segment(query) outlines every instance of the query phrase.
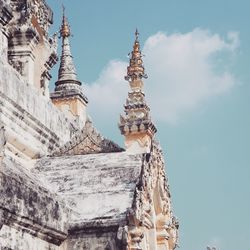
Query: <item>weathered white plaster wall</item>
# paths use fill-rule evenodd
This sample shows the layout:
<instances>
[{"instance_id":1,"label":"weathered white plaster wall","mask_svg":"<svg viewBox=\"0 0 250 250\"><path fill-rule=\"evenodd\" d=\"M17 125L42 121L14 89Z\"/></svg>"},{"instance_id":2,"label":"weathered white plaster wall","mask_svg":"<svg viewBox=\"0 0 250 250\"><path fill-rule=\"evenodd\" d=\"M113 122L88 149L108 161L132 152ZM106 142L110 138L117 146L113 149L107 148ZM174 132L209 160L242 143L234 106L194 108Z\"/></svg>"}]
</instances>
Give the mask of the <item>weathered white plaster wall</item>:
<instances>
[{"instance_id":1,"label":"weathered white plaster wall","mask_svg":"<svg viewBox=\"0 0 250 250\"><path fill-rule=\"evenodd\" d=\"M0 249L5 249L32 250L63 250L63 248L61 248L55 245L42 240L29 234L24 231L20 231L5 225L4 225L0 231L0 240L1 246L0 244Z\"/></svg>"},{"instance_id":2,"label":"weathered white plaster wall","mask_svg":"<svg viewBox=\"0 0 250 250\"><path fill-rule=\"evenodd\" d=\"M0 62L0 91L14 102L21 107L40 122L53 132L57 134L62 140L67 141L70 137L70 133L69 128L76 125L68 121L64 114L57 109L52 103L52 102L39 93L36 88L34 88L23 81L22 77L9 65L4 64Z\"/></svg>"},{"instance_id":3,"label":"weathered white plaster wall","mask_svg":"<svg viewBox=\"0 0 250 250\"><path fill-rule=\"evenodd\" d=\"M8 47L7 43L7 39L5 35L3 34L2 30L3 28L1 24L0 25L0 55L1 61L6 61L7 59L7 47Z\"/></svg>"},{"instance_id":4,"label":"weathered white plaster wall","mask_svg":"<svg viewBox=\"0 0 250 250\"><path fill-rule=\"evenodd\" d=\"M113 231L105 232L101 232L101 229L100 232L92 233L87 231L75 235L69 238L65 244L67 248L67 250L97 250L120 250L124 249L117 241L117 232L111 232Z\"/></svg>"},{"instance_id":5,"label":"weathered white plaster wall","mask_svg":"<svg viewBox=\"0 0 250 250\"><path fill-rule=\"evenodd\" d=\"M39 90L23 81L22 76L6 62L0 62L0 120L7 129L7 141L18 150L15 154L19 151L31 158L35 158L36 156L46 154L58 146L63 144L69 140L72 134L78 127L75 123L71 121L53 105L51 101L41 94Z\"/></svg>"}]
</instances>

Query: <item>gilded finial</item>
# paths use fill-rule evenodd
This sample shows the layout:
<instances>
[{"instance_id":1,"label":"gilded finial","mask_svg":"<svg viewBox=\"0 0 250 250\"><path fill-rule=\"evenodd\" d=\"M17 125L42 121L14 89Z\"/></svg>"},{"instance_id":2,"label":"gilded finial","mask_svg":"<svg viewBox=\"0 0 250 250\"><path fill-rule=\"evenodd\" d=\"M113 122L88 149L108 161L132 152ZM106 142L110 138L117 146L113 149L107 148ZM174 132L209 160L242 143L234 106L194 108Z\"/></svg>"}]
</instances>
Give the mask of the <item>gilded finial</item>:
<instances>
[{"instance_id":1,"label":"gilded finial","mask_svg":"<svg viewBox=\"0 0 250 250\"><path fill-rule=\"evenodd\" d=\"M133 51L129 54L131 55L130 59L130 63L128 67L127 68L127 75L125 76L125 80L129 81L133 81L138 79L147 78L147 76L144 71L145 71L144 68L142 59L142 55L140 50L139 35L138 29L136 29L135 34L135 40L133 48Z\"/></svg>"},{"instance_id":2,"label":"gilded finial","mask_svg":"<svg viewBox=\"0 0 250 250\"><path fill-rule=\"evenodd\" d=\"M64 5L62 6L63 12L63 16L62 23L60 31L60 37L65 38L65 37L69 37L71 34L70 29L70 25L69 27L68 21L65 15L65 9Z\"/></svg>"}]
</instances>

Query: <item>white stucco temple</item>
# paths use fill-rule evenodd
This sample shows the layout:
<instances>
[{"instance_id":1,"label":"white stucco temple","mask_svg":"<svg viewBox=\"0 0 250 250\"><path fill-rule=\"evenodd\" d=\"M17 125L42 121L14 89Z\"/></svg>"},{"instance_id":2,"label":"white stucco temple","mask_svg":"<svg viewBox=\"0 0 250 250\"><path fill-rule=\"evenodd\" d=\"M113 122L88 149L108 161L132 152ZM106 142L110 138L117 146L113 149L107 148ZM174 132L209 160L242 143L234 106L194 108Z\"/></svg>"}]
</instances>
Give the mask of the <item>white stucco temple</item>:
<instances>
[{"instance_id":1,"label":"white stucco temple","mask_svg":"<svg viewBox=\"0 0 250 250\"><path fill-rule=\"evenodd\" d=\"M119 122L118 128L124 137L124 148L100 134L93 124L87 111L89 101L85 94L81 81L78 77L70 46L71 29L64 12L59 36L62 46L59 58L57 45L58 34L49 37L49 29L53 22L53 12L44 0L0 0L0 250L174 250L178 244L178 222L174 216L171 205L171 198L162 150L155 137L157 130L151 118L150 109L146 102L143 87L143 79L147 77L143 64L138 30L135 34L135 38L125 78L128 82L130 88ZM48 84L54 84L51 80L50 70L56 63L60 64L54 91L50 93Z\"/></svg>"}]
</instances>

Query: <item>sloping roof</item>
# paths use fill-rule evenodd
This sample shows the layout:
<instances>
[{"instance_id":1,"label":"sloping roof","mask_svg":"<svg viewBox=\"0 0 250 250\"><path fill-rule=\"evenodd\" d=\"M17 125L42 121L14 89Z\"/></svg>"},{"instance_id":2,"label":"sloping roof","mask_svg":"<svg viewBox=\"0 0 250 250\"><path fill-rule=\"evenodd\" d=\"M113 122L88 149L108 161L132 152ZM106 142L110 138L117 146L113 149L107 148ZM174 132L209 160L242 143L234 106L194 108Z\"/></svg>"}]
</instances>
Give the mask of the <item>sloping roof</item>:
<instances>
[{"instance_id":1,"label":"sloping roof","mask_svg":"<svg viewBox=\"0 0 250 250\"><path fill-rule=\"evenodd\" d=\"M40 179L19 163L6 156L0 162L0 229L1 227L1 222L7 225L14 225L19 228L29 228L29 232L49 242L60 245L64 241L67 236L68 226L67 226L69 210L64 201L59 196L54 193L49 191L42 183Z\"/></svg>"},{"instance_id":2,"label":"sloping roof","mask_svg":"<svg viewBox=\"0 0 250 250\"><path fill-rule=\"evenodd\" d=\"M126 218L125 214L132 206L136 185L140 178L142 163L142 155L130 155L125 152L117 153L104 153L84 155L65 156L57 157L49 157L39 160L36 165L35 171L49 188L66 200L70 207L75 212L72 220L72 224L90 224L107 220L120 221Z\"/></svg>"}]
</instances>

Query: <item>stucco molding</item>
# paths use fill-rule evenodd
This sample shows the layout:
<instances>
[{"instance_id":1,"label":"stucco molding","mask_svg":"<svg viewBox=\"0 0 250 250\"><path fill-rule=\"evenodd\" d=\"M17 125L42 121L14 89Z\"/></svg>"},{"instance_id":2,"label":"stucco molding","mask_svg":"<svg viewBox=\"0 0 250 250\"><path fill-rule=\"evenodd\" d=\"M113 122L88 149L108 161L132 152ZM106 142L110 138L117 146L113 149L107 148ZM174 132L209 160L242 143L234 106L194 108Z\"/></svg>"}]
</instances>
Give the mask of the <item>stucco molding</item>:
<instances>
[{"instance_id":1,"label":"stucco molding","mask_svg":"<svg viewBox=\"0 0 250 250\"><path fill-rule=\"evenodd\" d=\"M157 142L153 141L151 148L151 152L148 154L144 154L143 167L142 165L141 177L136 188L134 199L133 206L129 214L129 242L134 247L138 247L142 244L143 234L139 237L139 233L140 229L147 230L156 230L156 240L160 245L160 242L168 242L170 249L174 249L177 247L178 239L178 229L179 225L177 220L173 215L171 207L170 194L168 182L166 175L164 160L161 148Z\"/></svg>"}]
</instances>

